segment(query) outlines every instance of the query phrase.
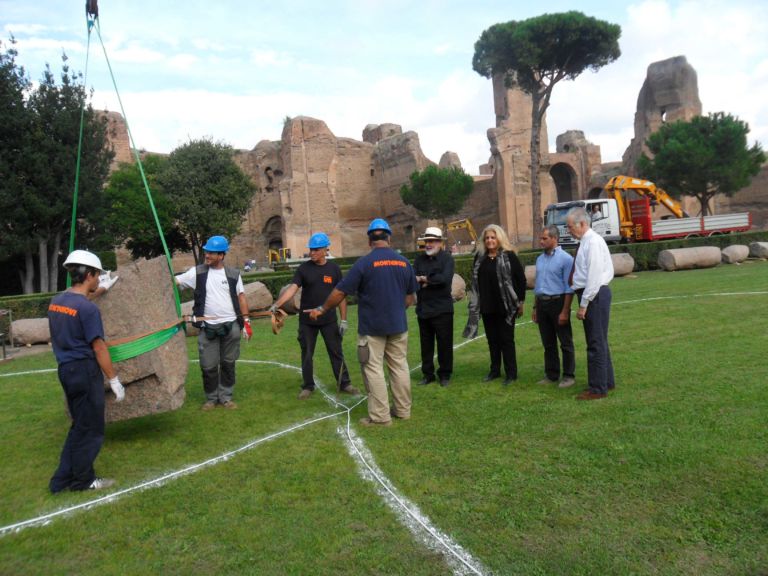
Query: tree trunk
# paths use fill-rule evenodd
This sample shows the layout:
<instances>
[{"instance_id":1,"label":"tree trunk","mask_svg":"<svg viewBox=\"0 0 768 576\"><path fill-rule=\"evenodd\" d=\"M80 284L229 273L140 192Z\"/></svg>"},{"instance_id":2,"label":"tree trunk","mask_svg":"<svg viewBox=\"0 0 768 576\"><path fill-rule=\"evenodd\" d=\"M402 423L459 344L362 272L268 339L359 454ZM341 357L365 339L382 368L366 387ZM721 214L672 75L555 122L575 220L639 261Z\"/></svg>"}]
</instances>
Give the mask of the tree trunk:
<instances>
[{"instance_id":1,"label":"tree trunk","mask_svg":"<svg viewBox=\"0 0 768 576\"><path fill-rule=\"evenodd\" d=\"M38 239L38 261L40 281L39 287L39 292L46 292L48 288L49 282L48 251L48 244L46 239Z\"/></svg>"},{"instance_id":2,"label":"tree trunk","mask_svg":"<svg viewBox=\"0 0 768 576\"><path fill-rule=\"evenodd\" d=\"M33 255L29 246L25 247L25 256L24 271L21 272L24 294L30 294L34 293L34 281L35 273Z\"/></svg>"},{"instance_id":3,"label":"tree trunk","mask_svg":"<svg viewBox=\"0 0 768 576\"><path fill-rule=\"evenodd\" d=\"M62 233L60 230L55 233L51 244L51 248L49 256L49 281L48 292L58 292L59 267L58 263L59 253L61 245Z\"/></svg>"},{"instance_id":4,"label":"tree trunk","mask_svg":"<svg viewBox=\"0 0 768 576\"><path fill-rule=\"evenodd\" d=\"M531 172L530 179L532 202L532 247L536 248L537 243L536 239L543 226L543 220L541 210L541 191L539 179L540 159L540 139L541 121L543 114L540 110L542 96L538 90L532 93L531 150L530 168Z\"/></svg>"}]
</instances>

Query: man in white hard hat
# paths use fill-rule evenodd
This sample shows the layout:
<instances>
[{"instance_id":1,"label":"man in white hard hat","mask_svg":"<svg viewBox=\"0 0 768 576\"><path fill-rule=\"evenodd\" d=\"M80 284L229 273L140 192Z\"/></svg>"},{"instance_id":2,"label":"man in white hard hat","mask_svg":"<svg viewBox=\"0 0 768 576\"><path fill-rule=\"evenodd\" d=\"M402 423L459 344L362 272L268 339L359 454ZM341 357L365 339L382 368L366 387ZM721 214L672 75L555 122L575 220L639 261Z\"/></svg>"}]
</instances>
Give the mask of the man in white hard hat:
<instances>
[{"instance_id":1,"label":"man in white hard hat","mask_svg":"<svg viewBox=\"0 0 768 576\"><path fill-rule=\"evenodd\" d=\"M453 364L453 324L454 312L451 291L454 269L454 258L444 250L442 230L437 227L428 227L419 239L425 246L424 252L418 255L414 261L414 269L419 287L417 298L416 313L419 325L421 352L421 368L423 376L420 384L425 385L435 382L437 373L441 387L449 386ZM436 341L439 369L435 372L434 355Z\"/></svg>"},{"instance_id":2,"label":"man in white hard hat","mask_svg":"<svg viewBox=\"0 0 768 576\"><path fill-rule=\"evenodd\" d=\"M75 250L69 254L64 264L72 280L72 288L52 298L48 311L48 316L53 350L58 363L58 375L65 394L72 421L60 458L60 463L49 484L50 492L56 493L66 490L104 489L114 484L114 480L96 477L93 465L104 440L105 416L105 392L102 371L106 376L118 402L124 399L124 391L111 360L104 338L104 331L99 308L88 299L100 287L99 276L105 272L98 257L93 253L83 250ZM108 289L112 282L102 283L100 289Z\"/></svg>"}]
</instances>

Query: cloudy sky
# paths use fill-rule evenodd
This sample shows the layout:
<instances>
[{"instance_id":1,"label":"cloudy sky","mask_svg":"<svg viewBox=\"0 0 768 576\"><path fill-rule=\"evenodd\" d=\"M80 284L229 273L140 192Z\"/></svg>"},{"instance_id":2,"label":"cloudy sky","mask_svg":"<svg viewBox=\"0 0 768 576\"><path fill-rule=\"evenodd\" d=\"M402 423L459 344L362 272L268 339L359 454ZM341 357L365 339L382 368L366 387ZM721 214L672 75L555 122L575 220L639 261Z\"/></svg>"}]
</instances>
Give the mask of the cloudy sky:
<instances>
[{"instance_id":1,"label":"cloudy sky","mask_svg":"<svg viewBox=\"0 0 768 576\"><path fill-rule=\"evenodd\" d=\"M752 139L768 145L768 0L730 0L546 1L541 4L519 0L343 0L272 2L257 0L131 0L100 0L100 30L137 147L166 153L191 138L209 137L249 150L261 140L279 140L285 116L307 115L324 120L335 135L359 139L366 124L391 122L418 133L425 154L436 162L447 149L458 153L466 170L474 175L490 155L486 130L494 125L491 82L472 71L473 45L483 30L495 23L573 9L622 25L621 58L597 73L587 72L575 81L558 84L547 116L552 150L555 136L569 129L582 129L590 141L601 146L603 161L619 160L631 138L637 97L649 63L683 54L697 71L704 112L727 111L750 123ZM46 61L58 72L64 51L73 70L85 71L87 32L82 0L0 0L0 27L5 45L12 34L17 39L18 59L34 81L41 77ZM92 34L87 85L94 87L94 107L120 110L96 32Z\"/></svg>"}]
</instances>

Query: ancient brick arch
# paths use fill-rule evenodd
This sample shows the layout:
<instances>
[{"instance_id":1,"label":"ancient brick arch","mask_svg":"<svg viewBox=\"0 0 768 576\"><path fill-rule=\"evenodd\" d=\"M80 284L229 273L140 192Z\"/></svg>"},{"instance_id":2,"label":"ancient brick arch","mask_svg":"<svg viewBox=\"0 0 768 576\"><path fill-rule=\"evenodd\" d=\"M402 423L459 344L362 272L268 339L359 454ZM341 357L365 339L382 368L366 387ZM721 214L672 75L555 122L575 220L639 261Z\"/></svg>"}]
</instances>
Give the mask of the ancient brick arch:
<instances>
[{"instance_id":1,"label":"ancient brick arch","mask_svg":"<svg viewBox=\"0 0 768 576\"><path fill-rule=\"evenodd\" d=\"M553 180L556 188L557 202L562 202L571 201L577 199L579 195L577 173L571 164L564 162L559 162L551 166L549 173Z\"/></svg>"},{"instance_id":2,"label":"ancient brick arch","mask_svg":"<svg viewBox=\"0 0 768 576\"><path fill-rule=\"evenodd\" d=\"M265 224L263 231L263 235L268 249L275 250L279 249L283 247L283 234L282 236L283 221L281 216L274 216L269 218Z\"/></svg>"},{"instance_id":3,"label":"ancient brick arch","mask_svg":"<svg viewBox=\"0 0 768 576\"><path fill-rule=\"evenodd\" d=\"M601 187L594 187L589 190L588 194L588 198L591 199L595 199L601 197L603 190Z\"/></svg>"}]
</instances>

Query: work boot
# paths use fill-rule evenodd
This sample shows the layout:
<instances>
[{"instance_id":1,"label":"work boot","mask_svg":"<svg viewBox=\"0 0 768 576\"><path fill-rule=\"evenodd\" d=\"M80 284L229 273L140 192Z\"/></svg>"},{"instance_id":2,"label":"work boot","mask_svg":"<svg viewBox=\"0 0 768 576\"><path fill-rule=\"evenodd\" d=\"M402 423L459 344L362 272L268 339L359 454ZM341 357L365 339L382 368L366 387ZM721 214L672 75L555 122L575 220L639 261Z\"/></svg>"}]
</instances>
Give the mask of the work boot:
<instances>
[{"instance_id":1,"label":"work boot","mask_svg":"<svg viewBox=\"0 0 768 576\"><path fill-rule=\"evenodd\" d=\"M359 422L362 426L369 427L373 427L377 426L388 427L392 425L391 420L382 422L372 420L368 417L364 417L359 420Z\"/></svg>"},{"instance_id":2,"label":"work boot","mask_svg":"<svg viewBox=\"0 0 768 576\"><path fill-rule=\"evenodd\" d=\"M223 407L226 409L237 409L237 404L231 400L228 400L223 403Z\"/></svg>"},{"instance_id":3,"label":"work boot","mask_svg":"<svg viewBox=\"0 0 768 576\"><path fill-rule=\"evenodd\" d=\"M210 411L216 408L216 403L213 401L208 400L204 403L201 408L204 411Z\"/></svg>"},{"instance_id":4,"label":"work boot","mask_svg":"<svg viewBox=\"0 0 768 576\"><path fill-rule=\"evenodd\" d=\"M306 389L302 389L298 397L301 400L305 400L309 398L312 394L314 390L312 389L308 389L304 388Z\"/></svg>"},{"instance_id":5,"label":"work boot","mask_svg":"<svg viewBox=\"0 0 768 576\"><path fill-rule=\"evenodd\" d=\"M347 385L347 386L341 389L340 392L345 394L354 395L360 395L360 394L359 390L355 387L351 385Z\"/></svg>"},{"instance_id":6,"label":"work boot","mask_svg":"<svg viewBox=\"0 0 768 576\"><path fill-rule=\"evenodd\" d=\"M430 376L425 376L420 380L419 384L422 385L427 385L431 383L436 381L436 379L434 375Z\"/></svg>"},{"instance_id":7,"label":"work boot","mask_svg":"<svg viewBox=\"0 0 768 576\"><path fill-rule=\"evenodd\" d=\"M547 377L545 377L537 382L538 385L546 385L553 384L557 382L557 380L552 380Z\"/></svg>"}]
</instances>

